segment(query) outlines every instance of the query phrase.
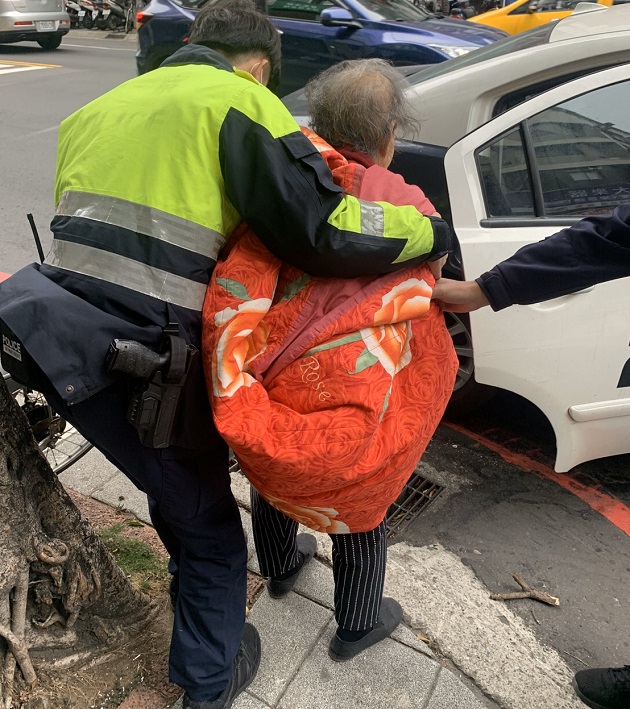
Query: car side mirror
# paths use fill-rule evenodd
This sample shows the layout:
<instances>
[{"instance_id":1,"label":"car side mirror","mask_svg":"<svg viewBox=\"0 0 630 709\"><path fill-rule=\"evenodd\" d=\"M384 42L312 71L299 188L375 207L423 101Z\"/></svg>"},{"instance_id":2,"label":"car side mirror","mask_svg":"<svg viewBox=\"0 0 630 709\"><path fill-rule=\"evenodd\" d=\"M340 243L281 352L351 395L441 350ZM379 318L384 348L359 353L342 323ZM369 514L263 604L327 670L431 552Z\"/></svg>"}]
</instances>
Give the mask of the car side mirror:
<instances>
[{"instance_id":1,"label":"car side mirror","mask_svg":"<svg viewBox=\"0 0 630 709\"><path fill-rule=\"evenodd\" d=\"M539 6L537 2L530 2L528 6L527 11L529 13L535 13L539 11Z\"/></svg>"},{"instance_id":2,"label":"car side mirror","mask_svg":"<svg viewBox=\"0 0 630 709\"><path fill-rule=\"evenodd\" d=\"M324 26L336 27L361 28L361 24L354 18L350 11L339 7L331 7L322 10L319 19Z\"/></svg>"}]
</instances>

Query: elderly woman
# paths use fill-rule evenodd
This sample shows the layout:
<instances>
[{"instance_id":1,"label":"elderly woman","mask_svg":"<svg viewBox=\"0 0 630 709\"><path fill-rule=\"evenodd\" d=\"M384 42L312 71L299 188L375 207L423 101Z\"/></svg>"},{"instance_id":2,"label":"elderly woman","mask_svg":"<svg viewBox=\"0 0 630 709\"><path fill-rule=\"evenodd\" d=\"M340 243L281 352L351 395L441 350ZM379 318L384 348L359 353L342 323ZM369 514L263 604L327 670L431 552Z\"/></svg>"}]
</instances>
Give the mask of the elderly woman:
<instances>
[{"instance_id":1,"label":"elderly woman","mask_svg":"<svg viewBox=\"0 0 630 709\"><path fill-rule=\"evenodd\" d=\"M383 196L383 181L396 197L399 204L406 204L405 198L425 215L440 216L418 186L408 186L400 176L387 170L394 156L396 129L412 131L418 127L404 93L408 85L402 75L386 61L377 59L343 61L316 76L305 87L311 115L311 126L316 134L336 149L350 161L369 168L362 182L361 198L368 200L371 193L377 201L386 201Z\"/></svg>"},{"instance_id":2,"label":"elderly woman","mask_svg":"<svg viewBox=\"0 0 630 709\"><path fill-rule=\"evenodd\" d=\"M401 621L402 609L395 600L383 597L386 556L386 512L412 473L440 419L452 390L457 362L440 310L429 302L434 279L430 265L422 264L376 278L336 279L315 278L279 262L244 225L227 247L225 259L217 265L204 307L204 362L216 426L236 455L250 482L254 539L262 573L272 597L280 598L291 591L303 566L313 556L316 546L313 535L297 535L298 523L331 535L337 628L328 652L335 661L346 661L390 634ZM331 168L335 181L343 190L365 200L386 201L431 215L436 211L422 191L386 169L393 157L395 129L411 124L401 75L383 60L363 60L335 65L306 85L315 133L305 131ZM363 216L378 235L382 225L378 210L366 206Z\"/></svg>"}]
</instances>

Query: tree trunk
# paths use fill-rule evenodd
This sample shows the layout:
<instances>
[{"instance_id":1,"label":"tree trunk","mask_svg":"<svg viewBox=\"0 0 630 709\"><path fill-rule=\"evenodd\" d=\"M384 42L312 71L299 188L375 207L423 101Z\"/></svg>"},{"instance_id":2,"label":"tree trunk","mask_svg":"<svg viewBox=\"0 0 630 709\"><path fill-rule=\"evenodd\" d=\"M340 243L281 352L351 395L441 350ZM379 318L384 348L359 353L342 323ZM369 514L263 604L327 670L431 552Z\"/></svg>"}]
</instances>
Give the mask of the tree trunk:
<instances>
[{"instance_id":1,"label":"tree trunk","mask_svg":"<svg viewBox=\"0 0 630 709\"><path fill-rule=\"evenodd\" d=\"M37 447L26 419L0 376L0 560L0 709L10 709L15 691L16 663L21 673L24 687L32 687L37 681L36 667L66 668L105 656L141 630L156 615L156 608L147 597L132 586L111 555L68 496Z\"/></svg>"}]
</instances>

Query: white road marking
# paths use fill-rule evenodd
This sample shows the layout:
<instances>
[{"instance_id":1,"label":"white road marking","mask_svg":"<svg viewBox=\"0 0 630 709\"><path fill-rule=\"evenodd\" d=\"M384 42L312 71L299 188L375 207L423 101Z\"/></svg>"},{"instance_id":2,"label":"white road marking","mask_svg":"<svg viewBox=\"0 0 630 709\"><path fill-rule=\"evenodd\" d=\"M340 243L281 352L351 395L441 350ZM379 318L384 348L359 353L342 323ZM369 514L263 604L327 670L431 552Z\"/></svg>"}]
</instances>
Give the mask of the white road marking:
<instances>
[{"instance_id":1,"label":"white road marking","mask_svg":"<svg viewBox=\"0 0 630 709\"><path fill-rule=\"evenodd\" d=\"M0 60L0 76L13 73L43 69L62 68L61 65L54 65L41 63L31 62Z\"/></svg>"},{"instance_id":2,"label":"white road marking","mask_svg":"<svg viewBox=\"0 0 630 709\"><path fill-rule=\"evenodd\" d=\"M46 134L52 132L54 132L58 130L58 126L57 125L44 129L39 130L29 134L24 137L31 137L37 135Z\"/></svg>"},{"instance_id":3,"label":"white road marking","mask_svg":"<svg viewBox=\"0 0 630 709\"><path fill-rule=\"evenodd\" d=\"M9 67L0 66L0 76L13 73L43 69L45 67L33 66Z\"/></svg>"}]
</instances>

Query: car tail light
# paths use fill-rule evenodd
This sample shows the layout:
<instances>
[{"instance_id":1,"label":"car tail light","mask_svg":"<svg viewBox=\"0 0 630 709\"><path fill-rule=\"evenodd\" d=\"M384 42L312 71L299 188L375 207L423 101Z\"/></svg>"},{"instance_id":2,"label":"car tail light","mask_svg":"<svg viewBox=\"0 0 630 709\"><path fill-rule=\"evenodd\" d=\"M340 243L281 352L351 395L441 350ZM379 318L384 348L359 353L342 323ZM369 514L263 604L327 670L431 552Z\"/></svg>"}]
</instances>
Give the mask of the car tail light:
<instances>
[{"instance_id":1,"label":"car tail light","mask_svg":"<svg viewBox=\"0 0 630 709\"><path fill-rule=\"evenodd\" d=\"M143 26L152 18L152 14L140 11L136 15L136 28L139 29Z\"/></svg>"},{"instance_id":2,"label":"car tail light","mask_svg":"<svg viewBox=\"0 0 630 709\"><path fill-rule=\"evenodd\" d=\"M14 26L31 26L33 25L33 21L18 21L14 23Z\"/></svg>"}]
</instances>

